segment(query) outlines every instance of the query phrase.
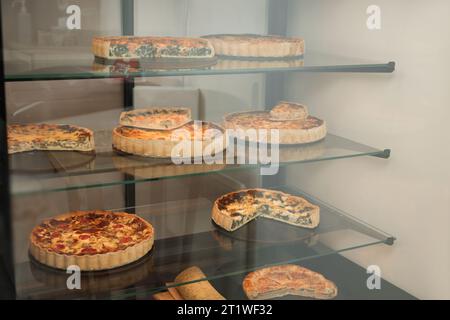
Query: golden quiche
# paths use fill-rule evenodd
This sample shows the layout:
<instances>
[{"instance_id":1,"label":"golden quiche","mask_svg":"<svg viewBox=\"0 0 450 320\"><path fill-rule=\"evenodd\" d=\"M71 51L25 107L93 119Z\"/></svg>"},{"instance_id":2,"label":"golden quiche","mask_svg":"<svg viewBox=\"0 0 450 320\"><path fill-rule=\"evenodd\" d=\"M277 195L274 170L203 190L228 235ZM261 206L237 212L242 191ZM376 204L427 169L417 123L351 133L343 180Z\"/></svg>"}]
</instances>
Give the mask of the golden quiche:
<instances>
[{"instance_id":1,"label":"golden quiche","mask_svg":"<svg viewBox=\"0 0 450 320\"><path fill-rule=\"evenodd\" d=\"M325 121L312 116L308 116L303 120L274 120L269 112L265 111L250 111L246 112L240 112L227 115L224 120L224 124L225 128L234 130L233 135L241 139L257 142L268 143L291 144L301 144L310 143L321 140L326 137L327 131ZM277 141L273 135L273 130L278 134Z\"/></svg>"},{"instance_id":2,"label":"golden quiche","mask_svg":"<svg viewBox=\"0 0 450 320\"><path fill-rule=\"evenodd\" d=\"M65 269L69 266L78 265L82 271L107 270L128 264L141 258L151 250L154 240L154 230L151 224L138 216L120 212L93 210L91 211L77 211L57 216L44 221L33 229L30 238L30 253L38 261L53 268Z\"/></svg>"},{"instance_id":3,"label":"golden quiche","mask_svg":"<svg viewBox=\"0 0 450 320\"><path fill-rule=\"evenodd\" d=\"M124 112L120 115L120 125L123 126L135 127L148 129L161 130L171 130L184 125L191 121L191 110L188 108L168 107L160 108L154 107L156 108L140 109Z\"/></svg>"},{"instance_id":4,"label":"golden quiche","mask_svg":"<svg viewBox=\"0 0 450 320\"><path fill-rule=\"evenodd\" d=\"M96 57L108 59L122 59L159 58L213 58L215 55L214 49L208 40L197 38L163 37L148 37L126 36L109 36L105 37L94 37L92 44L92 52Z\"/></svg>"},{"instance_id":5,"label":"golden quiche","mask_svg":"<svg viewBox=\"0 0 450 320\"><path fill-rule=\"evenodd\" d=\"M303 121L307 120L308 116L308 110L306 106L299 104L290 102L282 101L270 111L271 120L280 121L302 120Z\"/></svg>"},{"instance_id":6,"label":"golden quiche","mask_svg":"<svg viewBox=\"0 0 450 320\"><path fill-rule=\"evenodd\" d=\"M170 158L195 158L222 152L226 147L228 141L223 128L211 122L197 121L193 121L179 128L171 130L151 130L121 126L114 129L113 134L113 144L114 148L126 153L147 157Z\"/></svg>"},{"instance_id":7,"label":"golden quiche","mask_svg":"<svg viewBox=\"0 0 450 320\"><path fill-rule=\"evenodd\" d=\"M92 131L88 129L72 125L38 124L15 124L7 126L8 142L8 153L11 154L36 150L51 151L91 151L95 149L94 139L94 135Z\"/></svg>"},{"instance_id":8,"label":"golden quiche","mask_svg":"<svg viewBox=\"0 0 450 320\"><path fill-rule=\"evenodd\" d=\"M295 295L319 299L331 299L337 296L338 289L335 284L320 274L305 268L295 265L280 265L261 269L248 274L243 281L243 289L249 299L254 300L262 300L275 298L287 295Z\"/></svg>"},{"instance_id":9,"label":"golden quiche","mask_svg":"<svg viewBox=\"0 0 450 320\"><path fill-rule=\"evenodd\" d=\"M303 38L289 38L280 36L270 35L242 34L220 34L218 35L210 35L202 37L203 38L209 40L214 48L217 55L252 58L289 58L302 56L304 53L305 44Z\"/></svg>"},{"instance_id":10,"label":"golden quiche","mask_svg":"<svg viewBox=\"0 0 450 320\"><path fill-rule=\"evenodd\" d=\"M260 216L266 218L275 220L292 225L311 229L318 226L320 219L320 208L317 206L300 197L273 190L261 189L247 189L226 194L216 200L212 210L212 219L218 225L228 231L234 231Z\"/></svg>"}]
</instances>

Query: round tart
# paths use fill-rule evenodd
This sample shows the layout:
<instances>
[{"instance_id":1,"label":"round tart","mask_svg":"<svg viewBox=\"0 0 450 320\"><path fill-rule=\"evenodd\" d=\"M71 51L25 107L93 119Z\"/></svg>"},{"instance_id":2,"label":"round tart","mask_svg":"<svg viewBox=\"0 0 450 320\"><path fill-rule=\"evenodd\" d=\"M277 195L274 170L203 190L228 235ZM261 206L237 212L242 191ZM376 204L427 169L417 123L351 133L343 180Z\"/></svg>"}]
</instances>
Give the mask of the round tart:
<instances>
[{"instance_id":1,"label":"round tart","mask_svg":"<svg viewBox=\"0 0 450 320\"><path fill-rule=\"evenodd\" d=\"M8 137L8 153L10 154L35 150L52 151L91 151L95 149L94 140L94 135L92 131L85 128L72 125L38 124L16 124L12 125L8 125L7 131Z\"/></svg>"},{"instance_id":2,"label":"round tart","mask_svg":"<svg viewBox=\"0 0 450 320\"><path fill-rule=\"evenodd\" d=\"M182 126L191 121L191 111L189 108L167 107L162 108L156 108L140 109L124 112L120 115L120 125L125 126L158 130L171 130Z\"/></svg>"},{"instance_id":3,"label":"round tart","mask_svg":"<svg viewBox=\"0 0 450 320\"><path fill-rule=\"evenodd\" d=\"M277 130L279 134L279 144L300 144L309 143L321 140L326 137L327 131L325 121L309 115L305 120L299 120L277 121L272 119L270 113L266 111L251 111L247 112L240 112L227 115L224 120L224 125L226 129L235 129L238 138L242 138L249 141L267 143L277 143L271 140L271 130Z\"/></svg>"},{"instance_id":4,"label":"round tart","mask_svg":"<svg viewBox=\"0 0 450 320\"><path fill-rule=\"evenodd\" d=\"M320 274L305 268L295 265L282 265L265 268L252 272L245 277L243 281L243 289L249 299L254 300L260 300L269 299L291 295L295 295L319 299L331 299L336 297L338 290L335 284Z\"/></svg>"},{"instance_id":5,"label":"round tart","mask_svg":"<svg viewBox=\"0 0 450 320\"><path fill-rule=\"evenodd\" d=\"M292 225L310 229L318 227L320 219L320 208L317 206L300 197L273 190L261 189L247 189L226 194L216 200L212 210L212 220L219 226L228 231L233 231L238 229L258 217L276 220L285 223Z\"/></svg>"},{"instance_id":6,"label":"round tart","mask_svg":"<svg viewBox=\"0 0 450 320\"><path fill-rule=\"evenodd\" d=\"M153 130L125 127L123 126L115 128L113 132L113 146L118 150L131 154L147 157L170 158L196 158L213 155L224 150L228 142L223 128L211 122L193 121L181 127L173 130Z\"/></svg>"},{"instance_id":7,"label":"round tart","mask_svg":"<svg viewBox=\"0 0 450 320\"><path fill-rule=\"evenodd\" d=\"M210 41L217 55L240 57L265 58L281 58L298 57L304 55L304 40L300 38L290 38L272 35L238 34L224 34L220 35L211 35L202 37Z\"/></svg>"},{"instance_id":8,"label":"round tart","mask_svg":"<svg viewBox=\"0 0 450 320\"><path fill-rule=\"evenodd\" d=\"M77 211L57 216L44 221L34 228L30 236L30 254L38 261L48 266L60 269L65 269L69 266L74 265L79 266L82 271L90 271L111 269L131 263L141 258L151 250L154 240L154 230L151 224L138 216L120 212L101 211L96 210L92 211Z\"/></svg>"}]
</instances>

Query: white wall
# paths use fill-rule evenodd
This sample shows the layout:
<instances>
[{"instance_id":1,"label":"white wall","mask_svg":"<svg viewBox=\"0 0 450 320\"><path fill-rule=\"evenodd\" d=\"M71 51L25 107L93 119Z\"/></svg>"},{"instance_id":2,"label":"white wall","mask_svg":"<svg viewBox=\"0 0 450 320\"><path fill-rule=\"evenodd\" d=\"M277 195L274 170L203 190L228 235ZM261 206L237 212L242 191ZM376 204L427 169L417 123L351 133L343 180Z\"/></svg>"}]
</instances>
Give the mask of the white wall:
<instances>
[{"instance_id":1,"label":"white wall","mask_svg":"<svg viewBox=\"0 0 450 320\"><path fill-rule=\"evenodd\" d=\"M333 0L290 1L288 31L290 35L303 36L306 40L307 52L313 50L362 59L386 62L392 60L397 61L397 69L394 74L296 74L289 76L286 91L287 99L307 103L312 113L328 120L330 132L380 148L393 148L392 156L389 160L362 158L306 165L293 168L287 173L301 183L304 190L396 236L398 240L393 247L380 246L358 250L346 255L364 267L375 263L381 267L383 277L419 298L450 298L450 188L450 152L448 147L450 140L447 122L450 117L450 63L449 58L450 2L446 0L423 1L419 0L370 0ZM380 5L382 12L382 30L370 32L366 27L366 8L372 4Z\"/></svg>"}]
</instances>

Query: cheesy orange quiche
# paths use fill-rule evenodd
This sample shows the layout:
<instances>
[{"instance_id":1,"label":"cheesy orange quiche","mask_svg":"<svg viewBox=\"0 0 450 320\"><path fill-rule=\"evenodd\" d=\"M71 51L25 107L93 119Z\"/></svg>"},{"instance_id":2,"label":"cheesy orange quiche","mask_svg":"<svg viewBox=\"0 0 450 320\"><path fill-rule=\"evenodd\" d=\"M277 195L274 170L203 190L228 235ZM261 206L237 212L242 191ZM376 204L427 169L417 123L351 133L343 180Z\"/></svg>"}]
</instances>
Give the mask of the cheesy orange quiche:
<instances>
[{"instance_id":1,"label":"cheesy orange quiche","mask_svg":"<svg viewBox=\"0 0 450 320\"><path fill-rule=\"evenodd\" d=\"M303 38L293 38L271 35L241 34L220 34L218 35L211 35L203 36L202 38L209 40L214 48L217 55L240 57L265 58L289 58L303 56L305 49L305 44Z\"/></svg>"},{"instance_id":2,"label":"cheesy orange quiche","mask_svg":"<svg viewBox=\"0 0 450 320\"><path fill-rule=\"evenodd\" d=\"M215 56L215 52L213 47L208 40L197 38L157 37L117 36L109 36L105 37L95 37L92 42L92 52L96 57L108 59L117 59L164 58L211 58Z\"/></svg>"},{"instance_id":3,"label":"cheesy orange quiche","mask_svg":"<svg viewBox=\"0 0 450 320\"><path fill-rule=\"evenodd\" d=\"M254 300L261 300L270 299L287 295L295 295L319 299L331 299L337 296L338 289L335 284L320 274L297 265L279 265L281 266L268 267L252 272L245 277L243 281L243 289L249 299Z\"/></svg>"},{"instance_id":4,"label":"cheesy orange quiche","mask_svg":"<svg viewBox=\"0 0 450 320\"><path fill-rule=\"evenodd\" d=\"M151 224L136 215L120 212L93 210L91 211L77 211L57 216L44 221L33 229L30 236L30 253L38 261L53 268L64 269L71 265L77 265L84 271L102 270L115 268L135 261L147 254L152 248L154 240L154 230Z\"/></svg>"},{"instance_id":5,"label":"cheesy orange quiche","mask_svg":"<svg viewBox=\"0 0 450 320\"><path fill-rule=\"evenodd\" d=\"M191 111L189 108L173 107L156 107L152 108L140 109L124 112L120 115L120 125L125 126L159 130L170 130L182 126L191 121Z\"/></svg>"},{"instance_id":6,"label":"cheesy orange quiche","mask_svg":"<svg viewBox=\"0 0 450 320\"><path fill-rule=\"evenodd\" d=\"M271 120L280 121L285 121L300 120L305 121L308 116L308 110L306 106L299 104L290 102L282 101L270 111Z\"/></svg>"},{"instance_id":7,"label":"cheesy orange quiche","mask_svg":"<svg viewBox=\"0 0 450 320\"><path fill-rule=\"evenodd\" d=\"M201 121L192 121L179 128L171 130L153 130L121 126L114 129L113 134L113 145L116 149L126 153L148 157L169 158L173 157L188 158L192 158L201 157L205 155L212 155L216 153L221 152L225 149L228 141L226 137L224 129L214 123Z\"/></svg>"},{"instance_id":8,"label":"cheesy orange quiche","mask_svg":"<svg viewBox=\"0 0 450 320\"><path fill-rule=\"evenodd\" d=\"M228 231L234 231L258 217L268 218L292 225L310 229L318 226L320 219L320 208L317 206L300 197L273 190L261 189L247 189L226 194L216 200L212 210L212 220L219 226Z\"/></svg>"},{"instance_id":9,"label":"cheesy orange quiche","mask_svg":"<svg viewBox=\"0 0 450 320\"><path fill-rule=\"evenodd\" d=\"M91 151L95 149L94 140L94 135L92 131L88 129L72 125L38 124L15 124L7 126L8 142L8 154L38 150L55 150L78 151Z\"/></svg>"}]
</instances>

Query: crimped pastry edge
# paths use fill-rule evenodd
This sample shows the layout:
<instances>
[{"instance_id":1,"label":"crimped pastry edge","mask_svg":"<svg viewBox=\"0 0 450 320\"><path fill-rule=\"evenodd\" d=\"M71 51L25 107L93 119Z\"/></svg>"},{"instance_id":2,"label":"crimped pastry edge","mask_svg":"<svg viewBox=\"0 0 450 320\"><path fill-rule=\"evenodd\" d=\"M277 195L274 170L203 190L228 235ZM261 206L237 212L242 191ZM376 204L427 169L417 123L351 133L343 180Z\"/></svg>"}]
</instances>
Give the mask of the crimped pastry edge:
<instances>
[{"instance_id":1,"label":"crimped pastry edge","mask_svg":"<svg viewBox=\"0 0 450 320\"><path fill-rule=\"evenodd\" d=\"M205 299L210 300L225 300L225 298L212 286L210 282L206 280L201 281L179 286L176 289L185 300L195 300L200 297L195 295L195 292L201 292L205 293ZM194 281L208 278L199 267L193 266L181 272L175 279L174 283L182 283ZM194 294L191 293L194 292Z\"/></svg>"},{"instance_id":2,"label":"crimped pastry edge","mask_svg":"<svg viewBox=\"0 0 450 320\"><path fill-rule=\"evenodd\" d=\"M117 149L126 153L147 157L167 158L171 158L173 148L183 141L155 140L150 140L134 139L120 135L117 131L120 127L116 127L113 131L113 146ZM199 158L203 156L204 149L215 140L219 139L223 139L223 150L215 150L215 153L222 152L228 145L228 139L223 128L215 123L210 122L214 127L222 132L222 135L210 140L197 141L193 140L186 141L191 148L191 154L193 158ZM198 150L202 150L202 154L195 153Z\"/></svg>"},{"instance_id":3,"label":"crimped pastry edge","mask_svg":"<svg viewBox=\"0 0 450 320\"><path fill-rule=\"evenodd\" d=\"M261 38L259 42L250 43L247 41L239 38L238 34L236 39L230 40L231 39L225 40L212 35L203 37L204 39L208 39L214 48L217 55L240 57L276 58L299 57L303 55L305 51L305 41L301 38L286 38L287 42L275 43L271 42L269 38Z\"/></svg>"},{"instance_id":4,"label":"crimped pastry edge","mask_svg":"<svg viewBox=\"0 0 450 320\"><path fill-rule=\"evenodd\" d=\"M308 116L323 121L322 125L313 128L307 129L276 129L279 133L279 144L283 145L305 144L319 141L325 138L327 134L327 125L325 120L322 120L312 116ZM238 126L233 122L228 120L236 115L250 113L255 113L255 111L245 111L243 112L236 112L228 114L224 118L223 125L225 129L234 129L232 130L241 129L245 130L248 129L255 129L257 133L256 140L252 139L249 141L265 143L270 143L271 136L270 129L262 128L251 128ZM263 129L267 130L266 135L268 140L262 139L260 130L265 130Z\"/></svg>"},{"instance_id":5,"label":"crimped pastry edge","mask_svg":"<svg viewBox=\"0 0 450 320\"><path fill-rule=\"evenodd\" d=\"M234 229L231 228L234 220L231 217L224 214L219 210L218 204L221 199L232 194L240 192L246 192L252 190L259 192L263 192L280 193L287 196L293 196L307 201L310 205L314 207L313 213L310 213L315 226L308 227L300 226L305 228L312 229L316 228L319 224L320 220L320 207L311 203L311 202L299 196L294 195L285 193L280 191L273 190L260 188L251 188L249 189L244 189L236 191L231 192L223 195L216 199L213 206L211 216L213 221L218 225L224 229L230 232L235 231L242 227L248 223L259 217L268 218L295 226L299 226L298 224L294 224L283 220L278 220L263 214L254 216L252 219L250 219L245 223Z\"/></svg>"},{"instance_id":6,"label":"crimped pastry edge","mask_svg":"<svg viewBox=\"0 0 450 320\"><path fill-rule=\"evenodd\" d=\"M66 270L70 266L74 265L79 266L81 271L98 271L111 269L129 264L143 257L152 249L154 242L154 229L152 225L143 218L136 216L148 226L152 232L151 236L132 246L120 251L100 254L79 256L75 255L60 254L41 248L34 238L32 232L29 239L30 245L29 252L36 260L45 265L58 269ZM68 217L87 214L84 212L76 212L59 215L51 218L52 219L61 219ZM113 213L117 215L125 215L125 213Z\"/></svg>"}]
</instances>

